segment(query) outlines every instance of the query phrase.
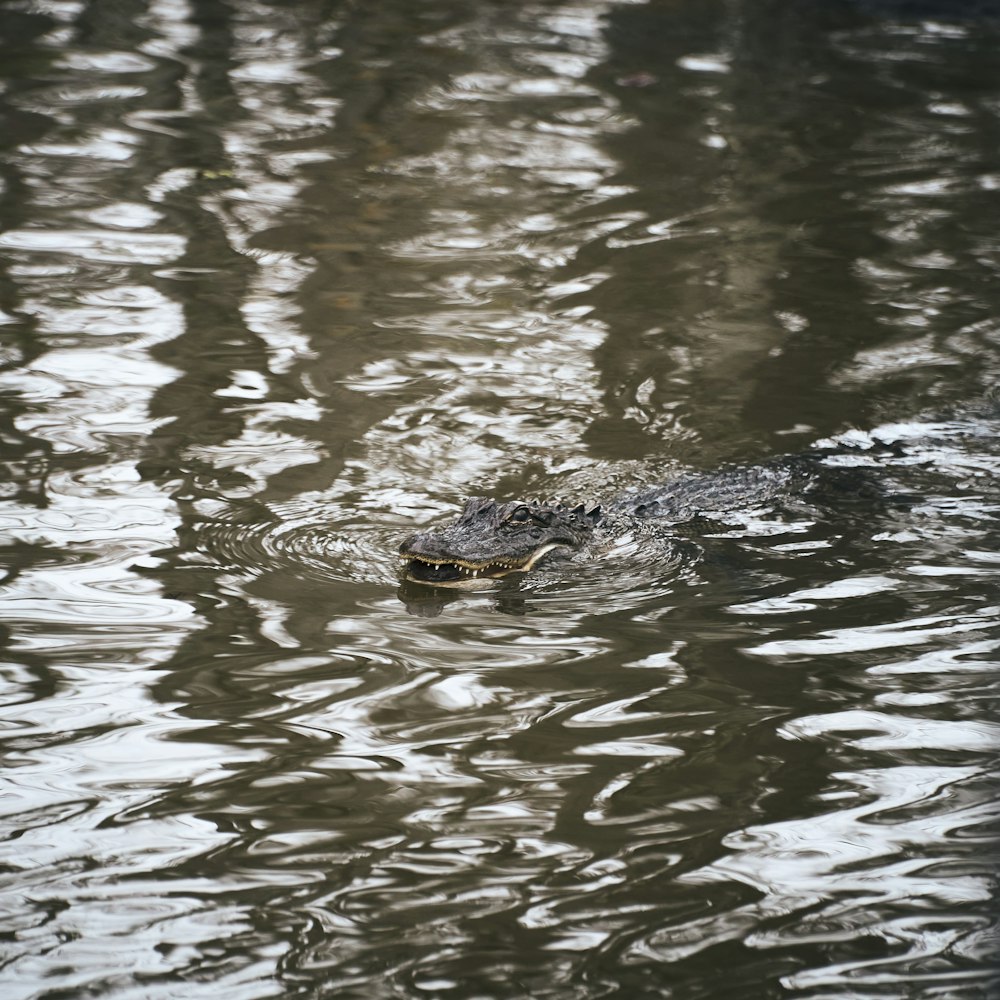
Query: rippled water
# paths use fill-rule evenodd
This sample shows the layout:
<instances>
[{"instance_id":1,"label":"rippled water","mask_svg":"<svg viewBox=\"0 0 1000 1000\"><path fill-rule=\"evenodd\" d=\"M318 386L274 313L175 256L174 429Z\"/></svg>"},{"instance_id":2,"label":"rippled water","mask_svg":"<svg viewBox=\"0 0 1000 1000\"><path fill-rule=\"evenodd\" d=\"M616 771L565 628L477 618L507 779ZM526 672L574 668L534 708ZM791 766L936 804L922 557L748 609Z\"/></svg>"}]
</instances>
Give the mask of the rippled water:
<instances>
[{"instance_id":1,"label":"rippled water","mask_svg":"<svg viewBox=\"0 0 1000 1000\"><path fill-rule=\"evenodd\" d=\"M672 0L290 2L14 0L0 9L0 539L3 558L2 996L6 998L506 998L679 997L983 998L999 995L995 898L1000 620L1000 151L1000 19L991 3L889 0L797 4ZM637 539L598 559L463 593L400 583L395 547L418 526L452 517L467 494L600 499L677 474L807 453L828 470L810 495L679 526L666 544Z\"/></svg>"}]
</instances>

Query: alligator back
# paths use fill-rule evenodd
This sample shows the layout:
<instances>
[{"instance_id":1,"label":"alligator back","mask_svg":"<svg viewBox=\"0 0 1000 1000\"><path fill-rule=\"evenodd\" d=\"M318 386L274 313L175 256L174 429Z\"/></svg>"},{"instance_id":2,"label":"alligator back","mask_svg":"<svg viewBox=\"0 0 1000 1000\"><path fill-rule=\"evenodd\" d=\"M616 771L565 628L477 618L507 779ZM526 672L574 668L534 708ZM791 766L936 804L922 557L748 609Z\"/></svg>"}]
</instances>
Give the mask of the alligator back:
<instances>
[{"instance_id":1,"label":"alligator back","mask_svg":"<svg viewBox=\"0 0 1000 1000\"><path fill-rule=\"evenodd\" d=\"M684 521L702 515L731 513L754 508L801 493L811 478L805 463L786 461L758 466L734 467L706 474L685 474L663 485L625 494L613 503L614 511L641 518L659 518L675 521Z\"/></svg>"}]
</instances>

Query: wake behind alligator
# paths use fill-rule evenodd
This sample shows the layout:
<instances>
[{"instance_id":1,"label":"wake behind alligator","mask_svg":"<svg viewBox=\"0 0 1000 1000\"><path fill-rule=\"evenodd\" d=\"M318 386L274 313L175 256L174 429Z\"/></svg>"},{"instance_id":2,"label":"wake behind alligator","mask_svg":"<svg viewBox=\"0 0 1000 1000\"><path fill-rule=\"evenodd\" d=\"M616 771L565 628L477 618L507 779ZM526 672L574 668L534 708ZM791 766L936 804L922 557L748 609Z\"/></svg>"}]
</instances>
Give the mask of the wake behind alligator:
<instances>
[{"instance_id":1,"label":"wake behind alligator","mask_svg":"<svg viewBox=\"0 0 1000 1000\"><path fill-rule=\"evenodd\" d=\"M439 528L415 533L404 541L398 549L407 581L439 587L474 587L484 582L528 571L556 560L596 557L614 547L615 541L638 532L654 534L667 543L670 527L702 517L722 520L806 493L812 481L811 462L787 460L754 467L735 467L712 474L684 474L662 485L623 494L605 503L593 504L553 501L502 501L481 497L469 498L456 521Z\"/></svg>"}]
</instances>

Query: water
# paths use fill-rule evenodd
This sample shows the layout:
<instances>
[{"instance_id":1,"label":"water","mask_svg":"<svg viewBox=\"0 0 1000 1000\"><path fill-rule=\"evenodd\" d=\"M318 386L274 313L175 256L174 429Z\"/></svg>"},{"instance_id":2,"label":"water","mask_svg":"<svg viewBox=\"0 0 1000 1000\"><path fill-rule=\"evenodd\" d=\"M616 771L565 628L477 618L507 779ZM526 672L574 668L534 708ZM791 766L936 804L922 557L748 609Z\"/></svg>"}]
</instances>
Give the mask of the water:
<instances>
[{"instance_id":1,"label":"water","mask_svg":"<svg viewBox=\"0 0 1000 1000\"><path fill-rule=\"evenodd\" d=\"M4 786L1 988L6 999L678 997L981 998L995 996L1000 504L1000 244L997 233L1000 20L992 4L876 0L794 5L718 0L320 3L18 0L0 10L0 333ZM830 483L811 498L690 525L670 547L627 546L608 560L451 595L399 583L394 549L416 527L452 516L466 494L598 499L684 471L805 452L828 455Z\"/></svg>"}]
</instances>

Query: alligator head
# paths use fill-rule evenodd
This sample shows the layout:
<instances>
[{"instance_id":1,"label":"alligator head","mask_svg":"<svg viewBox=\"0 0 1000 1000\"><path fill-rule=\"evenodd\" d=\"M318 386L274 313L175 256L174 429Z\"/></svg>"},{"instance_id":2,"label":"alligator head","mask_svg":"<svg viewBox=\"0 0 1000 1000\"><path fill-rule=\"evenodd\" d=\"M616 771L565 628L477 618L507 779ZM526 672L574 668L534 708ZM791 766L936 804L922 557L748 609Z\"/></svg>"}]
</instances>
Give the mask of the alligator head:
<instances>
[{"instance_id":1,"label":"alligator head","mask_svg":"<svg viewBox=\"0 0 1000 1000\"><path fill-rule=\"evenodd\" d=\"M599 506L587 511L582 504L571 509L559 503L523 502L517 501L503 503L484 498L470 498L466 503L457 521L440 529L417 533L405 540L399 548L406 578L410 581L432 585L458 587L483 579L491 579L529 570L548 553L556 549L577 550L587 542L602 517Z\"/></svg>"}]
</instances>

